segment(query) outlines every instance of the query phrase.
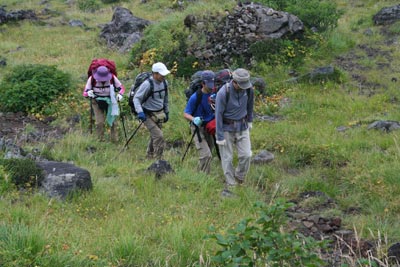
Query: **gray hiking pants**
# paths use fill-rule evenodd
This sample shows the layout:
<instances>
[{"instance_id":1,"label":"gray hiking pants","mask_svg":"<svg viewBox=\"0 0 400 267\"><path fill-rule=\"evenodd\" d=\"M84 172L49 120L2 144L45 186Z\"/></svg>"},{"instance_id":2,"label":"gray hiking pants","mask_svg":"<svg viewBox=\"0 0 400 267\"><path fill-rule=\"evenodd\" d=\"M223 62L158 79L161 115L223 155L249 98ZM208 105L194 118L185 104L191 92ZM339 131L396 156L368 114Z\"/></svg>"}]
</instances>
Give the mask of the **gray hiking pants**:
<instances>
[{"instance_id":1,"label":"gray hiking pants","mask_svg":"<svg viewBox=\"0 0 400 267\"><path fill-rule=\"evenodd\" d=\"M249 171L251 158L252 155L249 131L248 129L240 132L224 132L224 138L226 141L226 145L219 145L219 149L220 151L222 168L225 176L225 181L227 185L235 185L239 182L244 182L245 177ZM234 146L236 146L238 153L238 165L234 170L233 163L233 152Z\"/></svg>"}]
</instances>

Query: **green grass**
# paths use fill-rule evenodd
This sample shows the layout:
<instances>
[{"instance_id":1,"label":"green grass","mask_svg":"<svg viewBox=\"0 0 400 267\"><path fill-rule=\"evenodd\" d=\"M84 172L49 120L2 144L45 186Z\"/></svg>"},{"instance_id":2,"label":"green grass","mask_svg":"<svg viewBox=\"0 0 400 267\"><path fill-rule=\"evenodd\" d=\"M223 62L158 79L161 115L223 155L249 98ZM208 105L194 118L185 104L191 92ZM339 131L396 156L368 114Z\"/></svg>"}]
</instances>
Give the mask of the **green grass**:
<instances>
[{"instance_id":1,"label":"green grass","mask_svg":"<svg viewBox=\"0 0 400 267\"><path fill-rule=\"evenodd\" d=\"M274 161L265 165L252 165L245 185L234 190L236 198L223 198L220 194L223 188L223 174L217 157L213 158L211 175L196 172L197 152L191 147L184 162L180 162L191 135L182 114L185 105L184 88L189 84L181 79L169 75L170 93L170 122L164 126L165 137L169 143L179 140L185 141L183 146L165 151L165 156L175 171L158 180L146 170L152 162L144 158L149 133L143 128L139 130L126 151L119 154L124 142L122 138L120 144L100 143L88 133L89 106L86 100L79 98L71 110L82 115L82 122L74 131L55 143L37 145L54 159L73 163L90 171L94 187L91 192L74 195L65 202L49 199L39 193L24 193L2 185L0 204L0 266L193 266L202 259L207 262L216 249L216 244L203 238L211 225L223 232L243 218L254 217L253 203L260 200L270 203L277 197L294 198L304 191L323 191L338 203L337 209L328 212L339 215L348 208L361 208L360 214L344 215L344 229L355 229L361 238L373 238L381 234L386 236L389 244L399 240L399 184L398 180L400 149L397 131L386 133L366 128L375 120L399 120L400 114L398 107L400 96L396 83L391 82L399 66L399 50L395 47L387 47L378 27L373 26L370 17L383 7L398 4L394 1L379 3L375 1L336 1L347 11L321 50L315 52L298 70L302 74L316 67L331 64L334 56L344 54L353 48L355 54L366 57L366 52L356 46L364 43L383 51L391 52L391 58L380 54L366 59L360 58L356 63L365 68L362 73L368 82L380 84L372 93L365 91L343 70L343 83L299 84L283 83L289 78L287 66L272 67L260 62L253 71L267 80L268 90L288 98L290 103L276 112L284 119L274 122L255 121L251 134L253 154L265 149L274 153ZM128 90L138 70L127 69L130 55L109 50L98 42L99 24L110 22L112 14L111 6L101 4L101 9L94 14L81 12L76 6L69 7L62 1L49 1L51 8L60 11L62 15L49 19L45 24L27 21L16 24L0 25L0 54L7 59L7 66L3 68L0 77L14 66L24 63L37 63L53 65L73 75L77 83L75 92L79 96L85 82L87 67L93 57L107 57L116 61L120 79ZM136 1L121 1L120 5L130 8L136 16L168 24L185 15L171 9L172 1L152 1L143 5ZM199 1L198 5L191 2L185 12L208 8L207 11L235 4L228 1ZM40 8L35 1L6 1L7 9ZM69 19L80 19L87 25L88 30L67 26ZM129 136L138 125L130 116L125 119ZM376 63L391 63L390 68L378 69ZM390 33L398 35L398 23L390 27ZM369 27L375 34L370 38L362 33ZM343 133L336 129L341 126L349 127ZM96 147L96 153L90 153L90 147ZM167 9L169 18L164 18ZM32 131L28 125L26 132Z\"/></svg>"}]
</instances>

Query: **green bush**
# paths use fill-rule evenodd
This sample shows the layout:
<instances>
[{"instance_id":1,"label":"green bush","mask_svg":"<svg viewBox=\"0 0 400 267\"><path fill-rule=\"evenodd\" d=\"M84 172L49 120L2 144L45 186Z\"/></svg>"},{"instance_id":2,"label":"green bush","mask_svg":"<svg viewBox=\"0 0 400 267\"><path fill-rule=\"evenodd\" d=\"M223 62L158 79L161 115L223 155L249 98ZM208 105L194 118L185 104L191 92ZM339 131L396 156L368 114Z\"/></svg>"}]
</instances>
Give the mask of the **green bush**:
<instances>
[{"instance_id":1,"label":"green bush","mask_svg":"<svg viewBox=\"0 0 400 267\"><path fill-rule=\"evenodd\" d=\"M10 73L6 74L0 85L0 110L12 112L42 113L51 101L55 100L59 95L67 92L71 85L71 80L70 75L59 70L54 66L50 66L35 64L29 65L19 65L12 69ZM53 111L47 109L46 112L50 114L44 114L49 116Z\"/></svg>"},{"instance_id":2,"label":"green bush","mask_svg":"<svg viewBox=\"0 0 400 267\"><path fill-rule=\"evenodd\" d=\"M37 167L34 161L29 159L4 159L0 161L0 165L3 165L4 173L10 176L10 179L12 183L19 187L26 188L31 188L36 187L41 184L44 178L43 173L41 169Z\"/></svg>"},{"instance_id":3,"label":"green bush","mask_svg":"<svg viewBox=\"0 0 400 267\"><path fill-rule=\"evenodd\" d=\"M285 1L277 0L260 0L259 2L274 9L284 11L296 15L304 24L307 28L316 27L320 33L336 27L338 20L343 13L343 12L337 9L336 5L333 1L315 0L289 0Z\"/></svg>"},{"instance_id":4,"label":"green bush","mask_svg":"<svg viewBox=\"0 0 400 267\"><path fill-rule=\"evenodd\" d=\"M78 0L77 3L79 9L84 12L94 12L100 8L100 7L99 3L95 0Z\"/></svg>"},{"instance_id":5,"label":"green bush","mask_svg":"<svg viewBox=\"0 0 400 267\"><path fill-rule=\"evenodd\" d=\"M263 202L259 202L254 206L258 209L259 219L244 219L233 228L228 230L225 236L215 232L215 229L211 229L214 233L207 237L215 240L221 248L210 260L218 266L269 266L273 267L292 266L322 266L323 261L317 255L318 250L322 249L326 246L326 242L317 241L310 237L306 237L296 232L284 232L281 228L286 222L285 210L292 205L279 200L277 203L269 206Z\"/></svg>"}]
</instances>

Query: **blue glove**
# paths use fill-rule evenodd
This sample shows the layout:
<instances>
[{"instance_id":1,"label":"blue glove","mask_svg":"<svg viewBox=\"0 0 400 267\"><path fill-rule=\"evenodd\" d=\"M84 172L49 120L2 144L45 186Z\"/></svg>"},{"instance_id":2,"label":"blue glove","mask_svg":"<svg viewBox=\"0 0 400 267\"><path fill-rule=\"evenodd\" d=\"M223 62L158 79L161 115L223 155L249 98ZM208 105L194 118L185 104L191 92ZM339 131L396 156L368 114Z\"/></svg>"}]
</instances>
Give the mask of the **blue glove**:
<instances>
[{"instance_id":1,"label":"blue glove","mask_svg":"<svg viewBox=\"0 0 400 267\"><path fill-rule=\"evenodd\" d=\"M146 114L145 116L144 112L140 112L139 114L138 112L138 119L143 122L146 121Z\"/></svg>"},{"instance_id":2,"label":"blue glove","mask_svg":"<svg viewBox=\"0 0 400 267\"><path fill-rule=\"evenodd\" d=\"M203 122L201 118L199 117L194 117L192 121L193 123L194 124L199 127L200 125L201 127L202 122Z\"/></svg>"},{"instance_id":3,"label":"blue glove","mask_svg":"<svg viewBox=\"0 0 400 267\"><path fill-rule=\"evenodd\" d=\"M169 113L167 113L169 112L165 113L164 123L166 123L169 119Z\"/></svg>"}]
</instances>

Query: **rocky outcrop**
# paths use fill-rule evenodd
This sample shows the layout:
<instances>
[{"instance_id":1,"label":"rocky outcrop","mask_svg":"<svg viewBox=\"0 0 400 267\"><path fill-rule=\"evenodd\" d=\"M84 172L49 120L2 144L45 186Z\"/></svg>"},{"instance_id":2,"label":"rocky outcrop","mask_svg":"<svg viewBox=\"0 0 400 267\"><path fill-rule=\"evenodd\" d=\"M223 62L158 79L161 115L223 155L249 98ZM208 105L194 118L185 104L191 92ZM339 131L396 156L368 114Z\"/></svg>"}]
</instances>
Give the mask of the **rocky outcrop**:
<instances>
[{"instance_id":1,"label":"rocky outcrop","mask_svg":"<svg viewBox=\"0 0 400 267\"><path fill-rule=\"evenodd\" d=\"M23 20L28 19L37 19L37 17L34 11L32 10L19 10L7 12L6 11L3 7L0 7L0 24L7 23L7 22Z\"/></svg>"},{"instance_id":2,"label":"rocky outcrop","mask_svg":"<svg viewBox=\"0 0 400 267\"><path fill-rule=\"evenodd\" d=\"M125 8L121 7L117 7L114 12L111 22L106 24L102 29L100 34L100 38L106 40L108 47L115 49L119 49L120 52L126 52L130 50L134 44L142 38L143 34L143 30L151 23L150 21L133 16L132 12Z\"/></svg>"},{"instance_id":3,"label":"rocky outcrop","mask_svg":"<svg viewBox=\"0 0 400 267\"><path fill-rule=\"evenodd\" d=\"M288 36L293 38L302 35L304 30L304 26L297 16L281 11L277 11L265 6L251 3L252 4L243 4L239 5L225 16L213 17L208 16L201 18L189 14L183 22L191 31L190 39L195 35L206 36L205 45L199 47L198 42L193 44L191 48L188 49L187 54L193 56L200 61L205 62L217 59L221 60L226 63L230 63L231 57L240 55L250 59L252 55L249 49L252 43L259 41L282 38Z\"/></svg>"}]
</instances>

